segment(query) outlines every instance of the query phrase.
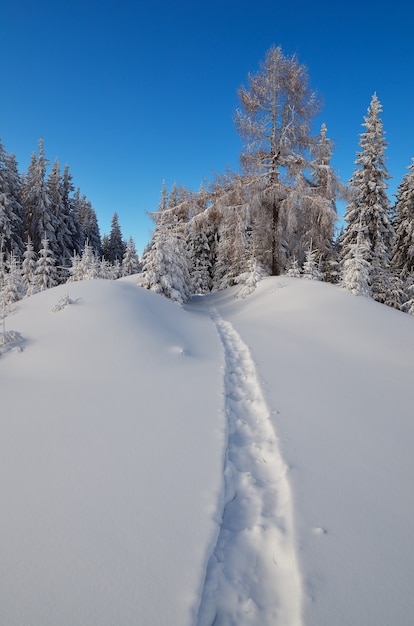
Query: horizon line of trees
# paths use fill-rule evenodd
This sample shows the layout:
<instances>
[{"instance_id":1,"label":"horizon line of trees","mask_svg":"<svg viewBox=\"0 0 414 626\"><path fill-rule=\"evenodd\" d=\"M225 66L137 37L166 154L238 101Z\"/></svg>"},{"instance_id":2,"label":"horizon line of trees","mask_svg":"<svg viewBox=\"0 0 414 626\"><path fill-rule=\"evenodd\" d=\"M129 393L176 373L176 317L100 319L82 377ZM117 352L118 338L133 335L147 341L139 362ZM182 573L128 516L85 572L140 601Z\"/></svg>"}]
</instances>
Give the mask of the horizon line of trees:
<instances>
[{"instance_id":1,"label":"horizon line of trees","mask_svg":"<svg viewBox=\"0 0 414 626\"><path fill-rule=\"evenodd\" d=\"M235 111L235 124L244 142L240 160L240 172L226 172L194 192L174 184L169 192L163 182L158 210L150 214L155 225L151 240L144 251L140 266L132 239L123 241L116 212L113 218L110 235L100 238L96 215L90 203L74 187L67 165L61 175L57 159L47 178L43 142L39 140L39 156L33 155L27 173L20 175L13 155L7 154L0 143L0 289L12 291L13 276L23 276L27 294L66 280L101 277L116 278L121 275L139 272L139 284L183 304L193 293L205 293L239 284L241 296L249 293L263 276L285 274L338 283L353 293L361 294L414 315L414 160L399 188L395 205L391 206L386 192L389 176L385 163L386 144L381 118L382 106L374 92L364 122L353 176L348 184L341 183L331 165L333 146L324 123L316 135L312 134L312 120L320 110L320 100L310 87L307 69L294 56L286 57L280 47L271 46L257 73L248 75L248 86L239 88L240 107ZM337 219L336 202L339 198L346 201L345 225L338 237L335 233ZM25 274L31 266L30 280Z\"/></svg>"}]
</instances>

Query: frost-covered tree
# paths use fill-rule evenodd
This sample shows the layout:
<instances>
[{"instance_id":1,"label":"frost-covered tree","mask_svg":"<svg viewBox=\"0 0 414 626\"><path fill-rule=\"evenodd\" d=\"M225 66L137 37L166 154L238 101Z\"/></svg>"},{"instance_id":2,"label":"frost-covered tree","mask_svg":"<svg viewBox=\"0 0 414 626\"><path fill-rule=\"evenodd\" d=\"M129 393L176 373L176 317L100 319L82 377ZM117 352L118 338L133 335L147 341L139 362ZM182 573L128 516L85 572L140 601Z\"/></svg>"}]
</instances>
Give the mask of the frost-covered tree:
<instances>
[{"instance_id":1,"label":"frost-covered tree","mask_svg":"<svg viewBox=\"0 0 414 626\"><path fill-rule=\"evenodd\" d=\"M26 295L32 295L36 290L35 286L36 284L36 276L37 256L30 238L29 238L26 244L26 249L23 255L22 272L22 276L23 284L25 289Z\"/></svg>"},{"instance_id":2,"label":"frost-covered tree","mask_svg":"<svg viewBox=\"0 0 414 626\"><path fill-rule=\"evenodd\" d=\"M319 262L318 251L312 247L312 244L310 244L305 254L305 261L303 267L303 271L302 276L307 279L314 280L323 280L323 275L319 268Z\"/></svg>"},{"instance_id":3,"label":"frost-covered tree","mask_svg":"<svg viewBox=\"0 0 414 626\"><path fill-rule=\"evenodd\" d=\"M257 263L256 259L250 259L247 264L247 270L235 278L235 283L241 286L237 293L237 297L244 298L251 294L256 288L257 283L263 278L263 271L261 267Z\"/></svg>"},{"instance_id":4,"label":"frost-covered tree","mask_svg":"<svg viewBox=\"0 0 414 626\"><path fill-rule=\"evenodd\" d=\"M23 251L23 209L21 197L21 186L20 177L17 170L17 165L13 155L8 155L0 140L0 238L3 238L4 251L15 254L19 256Z\"/></svg>"},{"instance_id":5,"label":"frost-covered tree","mask_svg":"<svg viewBox=\"0 0 414 626\"><path fill-rule=\"evenodd\" d=\"M39 140L39 156L33 153L27 174L24 179L23 192L23 200L25 212L25 239L30 238L36 250L42 246L43 239L47 239L51 250L56 249L56 219L52 209L52 203L46 181L46 169L49 161L45 158L43 140Z\"/></svg>"},{"instance_id":6,"label":"frost-covered tree","mask_svg":"<svg viewBox=\"0 0 414 626\"><path fill-rule=\"evenodd\" d=\"M408 172L404 177L398 189L396 207L396 216L394 224L395 232L395 237L391 265L393 270L402 280L406 280L410 274L414 273L414 158Z\"/></svg>"},{"instance_id":7,"label":"frost-covered tree","mask_svg":"<svg viewBox=\"0 0 414 626\"><path fill-rule=\"evenodd\" d=\"M81 257L78 263L76 268L76 272L77 280L92 280L100 277L100 263L96 254L92 246L86 240L84 247ZM76 274L71 272L72 277Z\"/></svg>"},{"instance_id":8,"label":"frost-covered tree","mask_svg":"<svg viewBox=\"0 0 414 626\"><path fill-rule=\"evenodd\" d=\"M50 248L48 239L45 236L42 240L42 246L39 252L36 266L35 275L36 285L39 291L45 290L55 286L58 284L58 274L56 266L56 262L52 251Z\"/></svg>"},{"instance_id":9,"label":"frost-covered tree","mask_svg":"<svg viewBox=\"0 0 414 626\"><path fill-rule=\"evenodd\" d=\"M5 301L7 305L12 304L23 298L25 294L25 290L22 278L21 268L17 258L12 252L8 262L8 271L5 277L4 294Z\"/></svg>"},{"instance_id":10,"label":"frost-covered tree","mask_svg":"<svg viewBox=\"0 0 414 626\"><path fill-rule=\"evenodd\" d=\"M289 277L296 278L300 278L302 273L301 270L298 260L294 256L290 261L288 265L286 275Z\"/></svg>"},{"instance_id":11,"label":"frost-covered tree","mask_svg":"<svg viewBox=\"0 0 414 626\"><path fill-rule=\"evenodd\" d=\"M369 254L369 246L363 232L362 224L360 221L359 230L356 242L350 245L348 254L343 263L341 279L341 286L356 295L371 296L370 275L370 265L368 260Z\"/></svg>"},{"instance_id":12,"label":"frost-covered tree","mask_svg":"<svg viewBox=\"0 0 414 626\"><path fill-rule=\"evenodd\" d=\"M90 202L85 195L80 196L80 192L78 188L73 197L74 212L80 227L82 239L82 244L81 251L83 248L83 244L86 240L99 257L102 253L100 232L96 213Z\"/></svg>"},{"instance_id":13,"label":"frost-covered tree","mask_svg":"<svg viewBox=\"0 0 414 626\"><path fill-rule=\"evenodd\" d=\"M166 219L166 211L158 215L155 229L150 246L146 250L143 257L143 271L140 276L139 285L163 295L180 304L186 303L191 294L191 281L188 266L188 259L186 243L182 228L178 222L170 224Z\"/></svg>"},{"instance_id":14,"label":"frost-covered tree","mask_svg":"<svg viewBox=\"0 0 414 626\"><path fill-rule=\"evenodd\" d=\"M64 194L68 191L64 185L60 170L59 162L56 158L47 181L47 186L51 202L55 225L55 238L54 247L50 246L56 259L57 264L61 267L67 267L73 252L73 234L70 230L74 225L71 215L66 212L71 209L68 205L68 198L64 198Z\"/></svg>"},{"instance_id":15,"label":"frost-covered tree","mask_svg":"<svg viewBox=\"0 0 414 626\"><path fill-rule=\"evenodd\" d=\"M211 266L212 268L210 248L207 235L201 229L198 233L193 233L190 240L189 251L192 286L192 292L196 294L204 294L210 291L212 283L211 276Z\"/></svg>"},{"instance_id":16,"label":"frost-covered tree","mask_svg":"<svg viewBox=\"0 0 414 626\"><path fill-rule=\"evenodd\" d=\"M246 173L254 177L261 202L261 209L266 215L268 243L263 242L269 248L268 255L271 273L275 275L281 272L281 244L284 234L280 232L282 212L290 190L290 179L300 176L309 164L309 148L314 141L311 135L311 122L319 107L318 100L309 87L308 75L305 66L300 65L296 56L286 57L283 53L281 47L271 47L258 73L248 76L249 88L240 87L239 94L242 109L236 110L236 124L239 132L246 143L241 159Z\"/></svg>"},{"instance_id":17,"label":"frost-covered tree","mask_svg":"<svg viewBox=\"0 0 414 626\"><path fill-rule=\"evenodd\" d=\"M353 197L347 207L344 218L346 225L341 242L341 266L343 271L345 261L350 257L359 236L363 238L367 248L366 258L370 267L370 283L373 297L379 301L386 302L386 287L390 277L389 263L393 240L393 229L390 220L390 205L386 190L389 176L385 163L385 151L386 145L382 123L380 116L383 107L374 93L364 122L365 132L361 134L360 143L361 150L357 153L356 168L350 181L353 191Z\"/></svg>"},{"instance_id":18,"label":"frost-covered tree","mask_svg":"<svg viewBox=\"0 0 414 626\"><path fill-rule=\"evenodd\" d=\"M132 239L132 235L128 240L122 262L122 276L126 276L138 273L140 269L140 265L133 238Z\"/></svg>"}]
</instances>

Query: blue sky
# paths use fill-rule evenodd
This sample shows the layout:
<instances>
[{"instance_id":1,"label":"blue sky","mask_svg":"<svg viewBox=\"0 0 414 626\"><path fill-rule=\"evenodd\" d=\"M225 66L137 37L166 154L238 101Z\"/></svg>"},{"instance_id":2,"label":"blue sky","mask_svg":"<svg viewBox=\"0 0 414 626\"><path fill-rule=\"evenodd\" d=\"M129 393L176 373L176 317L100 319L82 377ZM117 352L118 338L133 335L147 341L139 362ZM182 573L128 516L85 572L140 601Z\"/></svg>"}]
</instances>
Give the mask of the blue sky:
<instances>
[{"instance_id":1,"label":"blue sky","mask_svg":"<svg viewBox=\"0 0 414 626\"><path fill-rule=\"evenodd\" d=\"M140 253L148 240L152 224L145 212L156 210L164 178L169 188L175 182L197 191L201 182L230 167L236 169L242 144L234 128L233 115L238 104L237 88L246 83L248 72L255 72L271 44L280 45L286 55L297 54L300 62L307 66L311 85L323 99L323 110L315 121L315 131L325 121L329 138L335 142L333 164L344 183L352 175L363 119L375 90L383 107L382 118L388 144L389 193L392 198L414 155L414 116L411 109L414 96L412 29L414 9L398 0L386 8L375 2L350 1L336 6L331 2L256 0L198 2L194 0L102 1L0 0L0 56L1 60L0 136L6 150L15 153L21 169L25 170L40 137L44 139L46 155L52 163L57 156L62 166L68 163L76 185L90 199L97 213L101 234L108 233L113 212L117 211L124 238L132 235Z\"/></svg>"}]
</instances>

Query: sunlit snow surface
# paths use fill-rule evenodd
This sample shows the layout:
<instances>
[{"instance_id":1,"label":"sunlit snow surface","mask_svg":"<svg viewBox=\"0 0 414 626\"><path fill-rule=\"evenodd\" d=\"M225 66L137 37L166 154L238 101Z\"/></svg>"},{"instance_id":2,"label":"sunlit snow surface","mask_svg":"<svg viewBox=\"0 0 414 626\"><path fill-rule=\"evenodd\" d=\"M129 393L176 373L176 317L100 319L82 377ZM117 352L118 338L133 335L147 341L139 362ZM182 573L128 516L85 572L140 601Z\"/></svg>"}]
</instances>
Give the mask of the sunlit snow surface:
<instances>
[{"instance_id":1,"label":"sunlit snow surface","mask_svg":"<svg viewBox=\"0 0 414 626\"><path fill-rule=\"evenodd\" d=\"M414 477L412 387L414 368L414 318L362 297L356 297L332 285L282 277L265 279L250 297L236 300L234 289L197 299L183 308L137 286L133 277L122 281L89 281L64 285L21 301L5 325L13 342L0 348L0 624L6 626L136 626L237 625L313 626L410 624L414 614L414 509L411 483Z\"/></svg>"}]
</instances>

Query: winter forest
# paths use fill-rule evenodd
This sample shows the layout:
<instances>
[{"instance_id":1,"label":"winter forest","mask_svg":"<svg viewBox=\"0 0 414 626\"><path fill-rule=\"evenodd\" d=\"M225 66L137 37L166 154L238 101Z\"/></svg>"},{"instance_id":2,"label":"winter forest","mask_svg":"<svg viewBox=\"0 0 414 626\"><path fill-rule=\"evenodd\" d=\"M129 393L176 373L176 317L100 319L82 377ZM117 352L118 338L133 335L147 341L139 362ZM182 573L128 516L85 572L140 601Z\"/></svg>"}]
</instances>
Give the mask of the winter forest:
<instances>
[{"instance_id":1,"label":"winter forest","mask_svg":"<svg viewBox=\"0 0 414 626\"><path fill-rule=\"evenodd\" d=\"M193 294L201 294L239 284L242 297L250 293L262 276L283 274L337 283L353 293L367 296L400 310L414 314L414 162L400 184L394 206L387 195L386 141L381 119L382 108L377 95L373 95L363 122L353 176L347 185L340 181L331 166L333 144L323 123L317 135L312 134L312 122L322 106L309 84L307 68L299 63L296 56L286 57L280 47L271 47L256 73L248 76L247 86L239 88L240 107L235 111L235 123L243 143L239 172L226 172L200 187L197 192L175 185L169 190L163 184L158 210L151 213L154 223L152 238L139 260L133 239L123 240L117 212L113 216L110 234L101 237L96 214L90 202L75 186L68 166L62 170L57 159L50 168L41 139L26 172L20 173L15 157L0 144L0 302L3 312L20 298L65 282L96 278L113 279L137 273L141 285L182 304ZM337 233L337 199L346 201L345 226Z\"/></svg>"}]
</instances>

